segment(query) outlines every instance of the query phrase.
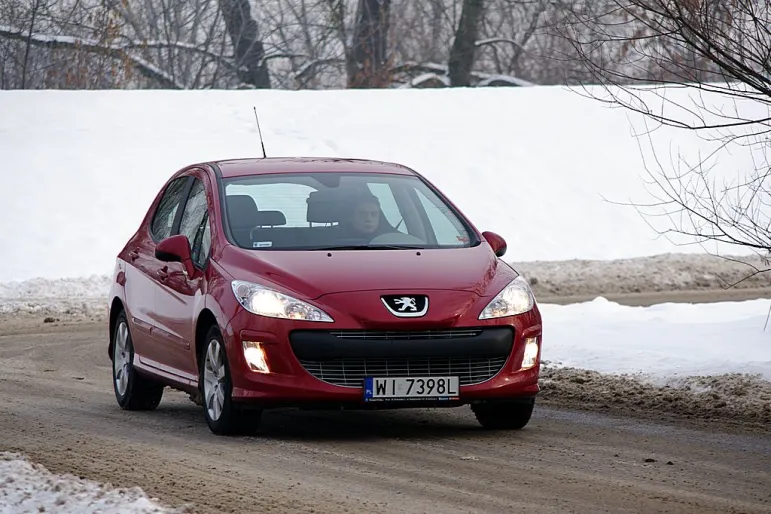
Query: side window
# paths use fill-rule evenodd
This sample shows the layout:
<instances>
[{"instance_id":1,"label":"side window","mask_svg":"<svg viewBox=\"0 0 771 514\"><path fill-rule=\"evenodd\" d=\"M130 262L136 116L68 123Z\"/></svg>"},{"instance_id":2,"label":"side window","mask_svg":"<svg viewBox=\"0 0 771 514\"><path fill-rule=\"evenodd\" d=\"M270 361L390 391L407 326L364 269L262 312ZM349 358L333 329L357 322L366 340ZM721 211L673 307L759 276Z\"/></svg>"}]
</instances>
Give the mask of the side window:
<instances>
[{"instance_id":1,"label":"side window","mask_svg":"<svg viewBox=\"0 0 771 514\"><path fill-rule=\"evenodd\" d=\"M186 236L192 248L194 244L198 230L201 226L204 216L207 212L207 198L205 189L202 181L196 178L191 189L181 220L179 229L179 233Z\"/></svg>"},{"instance_id":2,"label":"side window","mask_svg":"<svg viewBox=\"0 0 771 514\"><path fill-rule=\"evenodd\" d=\"M151 226L151 235L157 242L170 236L175 217L182 198L183 191L189 177L180 177L171 182L168 186L162 198L154 215Z\"/></svg>"},{"instance_id":3,"label":"side window","mask_svg":"<svg viewBox=\"0 0 771 514\"><path fill-rule=\"evenodd\" d=\"M402 215L395 200L392 190L388 184L380 183L370 183L368 186L370 190L379 200L382 212L389 223L399 231L405 233L407 232L404 224L402 221Z\"/></svg>"},{"instance_id":4,"label":"side window","mask_svg":"<svg viewBox=\"0 0 771 514\"><path fill-rule=\"evenodd\" d=\"M207 214L196 235L195 242L192 246L192 257L193 261L198 267L202 268L208 259L211 247L211 236L209 219Z\"/></svg>"}]
</instances>

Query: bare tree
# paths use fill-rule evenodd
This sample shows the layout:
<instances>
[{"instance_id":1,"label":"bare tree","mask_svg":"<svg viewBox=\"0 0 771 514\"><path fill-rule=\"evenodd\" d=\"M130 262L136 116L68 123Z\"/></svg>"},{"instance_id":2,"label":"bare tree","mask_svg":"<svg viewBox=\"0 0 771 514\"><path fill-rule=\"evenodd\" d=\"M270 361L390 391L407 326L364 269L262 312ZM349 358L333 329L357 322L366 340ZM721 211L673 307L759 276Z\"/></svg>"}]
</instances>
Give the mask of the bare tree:
<instances>
[{"instance_id":1,"label":"bare tree","mask_svg":"<svg viewBox=\"0 0 771 514\"><path fill-rule=\"evenodd\" d=\"M768 135L771 130L771 22L769 2L752 0L607 0L578 6L560 32L570 42L601 93L586 91L593 98L626 108L657 124L694 131L713 145L710 155L693 160L682 159L669 170L658 156L649 172L655 199L651 204L634 203L642 212L650 207L645 219L664 216L670 227L662 233L685 238L692 244L723 243L751 249L768 255L771 250L771 162L768 158ZM720 170L716 168L716 157L729 150L746 151L751 164L744 170ZM674 88L694 92L690 101L669 99L666 94ZM631 85L642 80L649 84L645 87ZM728 181L729 174L738 178Z\"/></svg>"},{"instance_id":2,"label":"bare tree","mask_svg":"<svg viewBox=\"0 0 771 514\"><path fill-rule=\"evenodd\" d=\"M564 18L566 0L485 0L476 25L469 23L468 13L474 14L473 10L466 9L467 17L462 23L462 14L468 3L461 0L433 0L429 2L394 2L394 35L395 53L398 59L396 79L402 82L420 83L420 87L449 87L452 83L448 67L451 59L455 70L459 70L462 63L468 70L468 80L460 80L461 84L475 86L498 85L526 85L530 83L549 84L562 83L566 66L563 60L554 58L555 49L563 53L570 48L560 35L548 29ZM472 39L466 35L458 37L468 27L477 27Z\"/></svg>"},{"instance_id":3,"label":"bare tree","mask_svg":"<svg viewBox=\"0 0 771 514\"><path fill-rule=\"evenodd\" d=\"M175 88L274 88L423 87L431 83L440 87L450 86L450 60L455 71L465 69L469 79L460 81L473 86L527 84L519 78L541 83L559 83L566 64L546 55L562 41L544 29L562 17L564 3L572 4L571 0L486 0L476 22L470 23L474 11L464 7L464 0L187 0L0 0L0 87L7 88L123 88L152 87ZM473 37L463 31L475 26Z\"/></svg>"},{"instance_id":4,"label":"bare tree","mask_svg":"<svg viewBox=\"0 0 771 514\"><path fill-rule=\"evenodd\" d=\"M72 87L76 88L135 87L191 88L271 87L266 63L270 57L265 54L256 24L246 0L0 0L0 11L8 11L0 27L0 59L5 87Z\"/></svg>"},{"instance_id":5,"label":"bare tree","mask_svg":"<svg viewBox=\"0 0 771 514\"><path fill-rule=\"evenodd\" d=\"M390 69L388 39L391 0L359 0L351 47L347 58L348 88L374 88L387 86L390 82Z\"/></svg>"},{"instance_id":6,"label":"bare tree","mask_svg":"<svg viewBox=\"0 0 771 514\"><path fill-rule=\"evenodd\" d=\"M479 66L500 75L510 75L521 77L538 74L538 68L549 68L550 63L530 47L531 42L543 33L543 16L546 12L555 8L555 3L550 0L488 0L487 15L483 18L479 37L476 41L477 61Z\"/></svg>"},{"instance_id":7,"label":"bare tree","mask_svg":"<svg viewBox=\"0 0 771 514\"><path fill-rule=\"evenodd\" d=\"M236 65L239 69L245 67L246 69L239 74L242 81L258 88L271 88L270 78L265 58L265 48L259 36L257 22L252 18L248 0L219 0L219 2L232 43L235 49Z\"/></svg>"},{"instance_id":8,"label":"bare tree","mask_svg":"<svg viewBox=\"0 0 771 514\"><path fill-rule=\"evenodd\" d=\"M3 62L4 74L3 88L16 88L61 87L68 88L115 87L136 86L127 70L136 54L129 54L125 41L116 45L118 19L105 5L71 0L4 0L0 5L0 10L7 12L9 16L2 16L3 23L0 27L0 62ZM161 72L140 59L136 59L136 68L143 76L160 79L165 85L173 82Z\"/></svg>"},{"instance_id":9,"label":"bare tree","mask_svg":"<svg viewBox=\"0 0 771 514\"><path fill-rule=\"evenodd\" d=\"M448 71L451 86L469 86L471 82L471 73L474 62L477 39L484 9L484 0L464 0L460 20L450 54Z\"/></svg>"}]
</instances>

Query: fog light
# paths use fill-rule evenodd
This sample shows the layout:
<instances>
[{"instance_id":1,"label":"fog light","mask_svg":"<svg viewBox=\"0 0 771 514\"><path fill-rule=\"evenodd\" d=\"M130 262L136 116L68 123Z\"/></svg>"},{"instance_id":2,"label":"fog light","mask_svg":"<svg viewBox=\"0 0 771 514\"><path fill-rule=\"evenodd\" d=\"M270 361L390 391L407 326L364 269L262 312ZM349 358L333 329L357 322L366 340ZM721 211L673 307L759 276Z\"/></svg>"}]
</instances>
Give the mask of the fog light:
<instances>
[{"instance_id":1,"label":"fog light","mask_svg":"<svg viewBox=\"0 0 771 514\"><path fill-rule=\"evenodd\" d=\"M539 347L537 338L529 338L525 340L525 347L523 359L521 369L524 370L532 368L536 364L538 356L539 351Z\"/></svg>"},{"instance_id":2,"label":"fog light","mask_svg":"<svg viewBox=\"0 0 771 514\"><path fill-rule=\"evenodd\" d=\"M244 341L242 342L244 355L246 361L252 371L264 373L268 373L270 372L265 351L260 342Z\"/></svg>"}]
</instances>

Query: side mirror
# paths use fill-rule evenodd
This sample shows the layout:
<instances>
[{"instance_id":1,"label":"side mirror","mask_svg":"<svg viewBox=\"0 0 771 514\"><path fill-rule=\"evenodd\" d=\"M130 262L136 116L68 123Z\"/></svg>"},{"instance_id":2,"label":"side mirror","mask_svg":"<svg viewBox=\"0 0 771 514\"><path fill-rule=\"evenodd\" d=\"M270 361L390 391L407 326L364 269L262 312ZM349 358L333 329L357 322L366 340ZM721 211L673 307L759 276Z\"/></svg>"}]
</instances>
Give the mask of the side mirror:
<instances>
[{"instance_id":1,"label":"side mirror","mask_svg":"<svg viewBox=\"0 0 771 514\"><path fill-rule=\"evenodd\" d=\"M507 246L506 242L503 237L493 232L489 231L482 232L482 236L487 240L494 252L497 257L501 257L505 254L507 250Z\"/></svg>"},{"instance_id":2,"label":"side mirror","mask_svg":"<svg viewBox=\"0 0 771 514\"><path fill-rule=\"evenodd\" d=\"M181 262L183 265L188 276L192 276L194 272L191 256L191 250L189 242L186 236L182 234L178 234L167 238L163 240L156 246L155 253L156 258L165 262Z\"/></svg>"}]
</instances>

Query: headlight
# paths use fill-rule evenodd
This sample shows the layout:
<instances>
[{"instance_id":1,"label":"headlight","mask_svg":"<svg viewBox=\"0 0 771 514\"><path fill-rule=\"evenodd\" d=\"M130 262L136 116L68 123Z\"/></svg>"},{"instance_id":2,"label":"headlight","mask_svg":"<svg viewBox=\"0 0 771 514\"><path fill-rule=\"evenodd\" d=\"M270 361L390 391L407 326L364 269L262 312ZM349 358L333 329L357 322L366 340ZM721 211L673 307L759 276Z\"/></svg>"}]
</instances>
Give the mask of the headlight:
<instances>
[{"instance_id":1,"label":"headlight","mask_svg":"<svg viewBox=\"0 0 771 514\"><path fill-rule=\"evenodd\" d=\"M245 281L236 280L231 283L233 292L241 305L248 311L261 316L309 321L330 322L334 321L327 313L307 303L269 288Z\"/></svg>"},{"instance_id":2,"label":"headlight","mask_svg":"<svg viewBox=\"0 0 771 514\"><path fill-rule=\"evenodd\" d=\"M519 276L512 281L489 303L479 316L480 320L497 318L521 314L527 312L533 308L535 301L532 291L523 277Z\"/></svg>"}]
</instances>

